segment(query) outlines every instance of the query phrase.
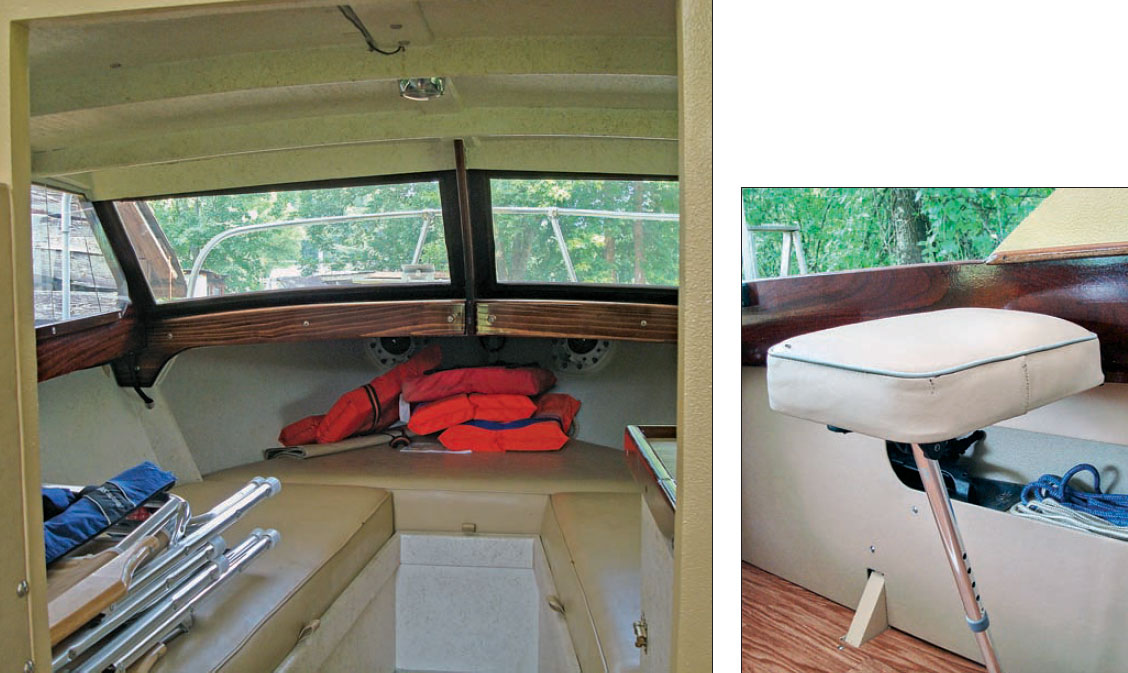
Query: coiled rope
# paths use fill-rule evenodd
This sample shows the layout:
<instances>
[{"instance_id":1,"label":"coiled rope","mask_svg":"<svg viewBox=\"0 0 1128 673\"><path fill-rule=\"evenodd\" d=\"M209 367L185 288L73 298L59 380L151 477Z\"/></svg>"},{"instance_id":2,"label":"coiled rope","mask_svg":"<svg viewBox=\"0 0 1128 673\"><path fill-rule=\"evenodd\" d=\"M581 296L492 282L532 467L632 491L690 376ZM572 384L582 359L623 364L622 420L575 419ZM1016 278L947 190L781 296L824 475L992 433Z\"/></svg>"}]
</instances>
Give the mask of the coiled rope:
<instances>
[{"instance_id":1,"label":"coiled rope","mask_svg":"<svg viewBox=\"0 0 1128 673\"><path fill-rule=\"evenodd\" d=\"M1128 495L1109 494L1101 492L1099 471L1092 464L1078 464L1061 476L1047 474L1025 486L1022 493L1022 501L1012 507L1011 512L1017 515L1040 520L1070 528L1128 541ZM1069 486L1069 482L1080 472L1089 472L1093 478L1093 492L1082 491Z\"/></svg>"}]
</instances>

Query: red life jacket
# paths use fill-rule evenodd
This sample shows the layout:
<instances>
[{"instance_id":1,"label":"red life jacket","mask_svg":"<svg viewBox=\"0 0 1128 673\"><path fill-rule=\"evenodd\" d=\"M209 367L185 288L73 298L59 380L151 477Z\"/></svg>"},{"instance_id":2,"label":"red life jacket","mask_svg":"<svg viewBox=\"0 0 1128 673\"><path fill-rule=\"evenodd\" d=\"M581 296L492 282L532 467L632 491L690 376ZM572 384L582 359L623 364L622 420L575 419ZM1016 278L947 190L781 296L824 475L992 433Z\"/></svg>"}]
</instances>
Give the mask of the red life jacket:
<instances>
[{"instance_id":1,"label":"red life jacket","mask_svg":"<svg viewBox=\"0 0 1128 673\"><path fill-rule=\"evenodd\" d=\"M314 415L299 420L284 427L277 440L284 446L298 446L316 443L317 437L317 431L325 415Z\"/></svg>"},{"instance_id":2,"label":"red life jacket","mask_svg":"<svg viewBox=\"0 0 1128 673\"><path fill-rule=\"evenodd\" d=\"M495 394L459 394L441 400L425 403L414 409L408 422L408 428L419 435L431 434L462 423L473 420L508 422L530 417L538 407L529 397L521 395Z\"/></svg>"},{"instance_id":3,"label":"red life jacket","mask_svg":"<svg viewBox=\"0 0 1128 673\"><path fill-rule=\"evenodd\" d=\"M452 369L419 376L406 381L403 386L403 399L411 403L419 403L437 400L462 393L506 394L536 396L553 386L556 380L552 372L538 367L513 367L489 366Z\"/></svg>"},{"instance_id":4,"label":"red life jacket","mask_svg":"<svg viewBox=\"0 0 1128 673\"><path fill-rule=\"evenodd\" d=\"M469 450L478 452L529 451L549 451L561 449L570 439L563 428L570 428L580 405L579 400L563 394L545 395L538 405L537 414L530 418L507 423L484 421L472 421L446 429L438 438L441 444L449 450Z\"/></svg>"},{"instance_id":5,"label":"red life jacket","mask_svg":"<svg viewBox=\"0 0 1128 673\"><path fill-rule=\"evenodd\" d=\"M560 425L564 433L569 433L572 423L581 406L580 401L570 395L559 393L550 393L544 395L538 400L536 409L532 416L539 418L548 418L556 420Z\"/></svg>"},{"instance_id":6,"label":"red life jacket","mask_svg":"<svg viewBox=\"0 0 1128 673\"><path fill-rule=\"evenodd\" d=\"M327 413L316 431L317 442L322 444L336 442L362 432L367 433L383 430L399 419L398 398L405 380L419 375L438 366L441 360L441 351L438 345L432 345L414 355L411 359L364 385L341 396Z\"/></svg>"}]
</instances>

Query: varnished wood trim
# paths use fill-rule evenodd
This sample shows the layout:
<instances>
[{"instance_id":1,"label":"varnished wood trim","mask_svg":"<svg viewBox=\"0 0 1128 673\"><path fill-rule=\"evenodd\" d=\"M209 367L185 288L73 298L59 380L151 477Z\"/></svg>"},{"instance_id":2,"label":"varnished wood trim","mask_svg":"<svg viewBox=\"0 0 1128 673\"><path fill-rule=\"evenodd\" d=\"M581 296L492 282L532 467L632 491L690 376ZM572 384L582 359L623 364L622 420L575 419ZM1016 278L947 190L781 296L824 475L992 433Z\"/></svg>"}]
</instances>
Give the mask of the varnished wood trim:
<instances>
[{"instance_id":1,"label":"varnished wood trim","mask_svg":"<svg viewBox=\"0 0 1128 673\"><path fill-rule=\"evenodd\" d=\"M37 329L37 345L38 381L42 382L71 372L108 363L139 347L142 341L140 325L131 313L122 318L116 312L107 317L99 316L99 320L89 323L83 329L74 329L73 325L63 324L58 327L67 327L65 332L56 331L54 335L50 334L50 327Z\"/></svg>"},{"instance_id":2,"label":"varnished wood trim","mask_svg":"<svg viewBox=\"0 0 1128 673\"><path fill-rule=\"evenodd\" d=\"M107 325L121 320L126 315L124 311L115 311L73 319L37 326L35 330L37 341L88 330L95 327Z\"/></svg>"},{"instance_id":3,"label":"varnished wood trim","mask_svg":"<svg viewBox=\"0 0 1128 673\"><path fill-rule=\"evenodd\" d=\"M191 348L211 346L411 335L422 336L457 336L465 333L465 302L460 300L431 300L424 301L338 303L272 307L153 319L145 329L147 345L135 361L118 368L119 382L125 385L151 386L164 364L176 354Z\"/></svg>"},{"instance_id":4,"label":"varnished wood trim","mask_svg":"<svg viewBox=\"0 0 1128 673\"><path fill-rule=\"evenodd\" d=\"M871 319L924 311L958 307L989 307L1044 313L1074 322L1096 333L1101 341L1102 365L1110 381L1128 370L1128 256L1089 259L1048 261L1026 264L990 265L979 263L961 263L908 266L757 281L747 286L747 297L751 306L742 310L742 360L745 365L763 365L767 348L780 341L808 332Z\"/></svg>"},{"instance_id":5,"label":"varnished wood trim","mask_svg":"<svg viewBox=\"0 0 1128 673\"><path fill-rule=\"evenodd\" d=\"M677 307L672 305L584 301L517 300L492 300L479 303L477 307L477 333L483 335L615 339L650 342L674 342L677 338Z\"/></svg>"},{"instance_id":6,"label":"varnished wood trim","mask_svg":"<svg viewBox=\"0 0 1128 673\"><path fill-rule=\"evenodd\" d=\"M1128 242L1115 242L1111 243L1073 245L1071 246L1060 246L995 253L986 260L988 264L1024 263L1038 261L1075 259L1093 257L1123 256L1128 254Z\"/></svg>"}]
</instances>

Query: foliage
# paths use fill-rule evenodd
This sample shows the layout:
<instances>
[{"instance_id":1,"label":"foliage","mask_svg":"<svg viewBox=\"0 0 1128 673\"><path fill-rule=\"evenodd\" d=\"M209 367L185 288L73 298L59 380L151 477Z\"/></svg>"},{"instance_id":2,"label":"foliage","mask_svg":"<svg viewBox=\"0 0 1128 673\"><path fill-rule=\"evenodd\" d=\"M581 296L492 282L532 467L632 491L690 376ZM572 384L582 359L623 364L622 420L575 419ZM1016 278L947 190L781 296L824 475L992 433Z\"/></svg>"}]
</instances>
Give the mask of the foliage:
<instances>
[{"instance_id":1,"label":"foliage","mask_svg":"<svg viewBox=\"0 0 1128 673\"><path fill-rule=\"evenodd\" d=\"M228 293L263 289L273 269L297 266L303 275L336 271L400 270L401 264L411 261L422 223L421 217L272 229L250 233L225 240L207 257L206 269L223 276ZM161 199L148 202L186 271L208 240L224 230L249 224L322 217L409 210L440 209L437 183L410 183L406 184ZM438 271L448 269L441 213L429 231L420 262L433 263Z\"/></svg>"},{"instance_id":2,"label":"foliage","mask_svg":"<svg viewBox=\"0 0 1128 673\"><path fill-rule=\"evenodd\" d=\"M773 188L769 189L745 189L742 193L745 221L747 225L781 224L798 226L809 272L814 273L886 266L896 264L891 188ZM925 237L917 241L924 262L942 262L985 258L1020 221L1053 191L1047 188L925 188L912 190L917 211L927 220ZM753 235L758 278L779 276L782 240L781 234L757 232ZM791 273L798 273L797 264L791 263Z\"/></svg>"},{"instance_id":3,"label":"foliage","mask_svg":"<svg viewBox=\"0 0 1128 673\"><path fill-rule=\"evenodd\" d=\"M161 199L148 202L186 272L207 241L224 230L248 224L318 217L431 209L437 211L419 262L433 265L438 272L449 272L438 183L419 183ZM228 293L265 289L272 271L283 270L289 275L310 276L332 272L399 272L403 264L411 262L423 220L417 216L334 224L269 229L226 239L207 257L206 269L222 276ZM560 216L560 224L579 282L677 284L677 223L568 216ZM678 213L677 182L593 180L506 180L492 182L492 200L494 205ZM499 280L540 282L568 282L565 265L548 219L542 215L498 215L495 219Z\"/></svg>"},{"instance_id":4,"label":"foliage","mask_svg":"<svg viewBox=\"0 0 1128 673\"><path fill-rule=\"evenodd\" d=\"M600 217L560 215L559 222L579 282L604 283L676 285L678 272L678 228L676 222L635 220ZM622 212L678 213L678 189L676 181L528 180L507 179L491 181L492 205L573 208ZM494 217L496 258L499 280L519 282L569 282L564 261L554 236L549 218L543 215L498 214Z\"/></svg>"}]
</instances>

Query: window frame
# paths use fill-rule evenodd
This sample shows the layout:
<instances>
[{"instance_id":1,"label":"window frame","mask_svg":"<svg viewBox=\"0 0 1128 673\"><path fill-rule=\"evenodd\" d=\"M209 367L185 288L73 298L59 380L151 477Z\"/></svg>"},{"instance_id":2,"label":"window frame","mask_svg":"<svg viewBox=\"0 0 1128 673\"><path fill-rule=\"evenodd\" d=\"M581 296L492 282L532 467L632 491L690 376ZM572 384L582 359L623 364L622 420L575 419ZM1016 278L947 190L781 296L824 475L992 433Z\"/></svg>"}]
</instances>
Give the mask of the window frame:
<instances>
[{"instance_id":1,"label":"window frame","mask_svg":"<svg viewBox=\"0 0 1128 673\"><path fill-rule=\"evenodd\" d=\"M327 303L340 303L362 301L390 301L464 298L466 285L456 172L449 170L248 186L218 190L137 197L136 200L148 200L260 193L272 191L290 191L374 186L434 181L438 183L443 217L443 227L450 271L450 283L378 285L352 287L342 286L311 288L265 290L209 297L189 298L159 304L155 298L117 213L114 201L99 201L94 204L99 216L110 218L129 249L130 265L122 264L132 291L134 281L139 282L145 316L167 317L257 308Z\"/></svg>"},{"instance_id":2,"label":"window frame","mask_svg":"<svg viewBox=\"0 0 1128 673\"><path fill-rule=\"evenodd\" d=\"M644 181L678 181L678 177L669 175L611 174L584 172L554 172L491 170L468 170L467 174L475 270L475 298L479 300L498 299L544 299L610 301L658 304L677 304L679 291L677 287L624 284L546 283L519 283L497 282L496 255L490 180L495 179L534 179Z\"/></svg>"}]
</instances>

